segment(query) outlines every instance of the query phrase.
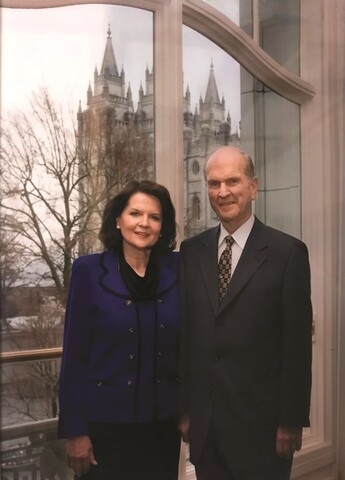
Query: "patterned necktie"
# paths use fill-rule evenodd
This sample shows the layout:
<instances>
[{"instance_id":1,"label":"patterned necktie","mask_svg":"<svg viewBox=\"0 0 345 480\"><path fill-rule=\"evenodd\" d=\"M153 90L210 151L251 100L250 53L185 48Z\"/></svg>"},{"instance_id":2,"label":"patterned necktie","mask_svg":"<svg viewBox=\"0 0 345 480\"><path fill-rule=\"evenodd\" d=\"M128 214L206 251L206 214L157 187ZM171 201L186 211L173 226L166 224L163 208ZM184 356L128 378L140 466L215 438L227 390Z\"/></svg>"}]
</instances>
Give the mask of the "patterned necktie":
<instances>
[{"instance_id":1,"label":"patterned necktie","mask_svg":"<svg viewBox=\"0 0 345 480\"><path fill-rule=\"evenodd\" d=\"M226 248L222 253L219 261L218 268L219 295L219 303L221 303L230 281L231 275L232 251L231 247L234 242L234 240L231 236L227 236L225 240L226 240Z\"/></svg>"}]
</instances>

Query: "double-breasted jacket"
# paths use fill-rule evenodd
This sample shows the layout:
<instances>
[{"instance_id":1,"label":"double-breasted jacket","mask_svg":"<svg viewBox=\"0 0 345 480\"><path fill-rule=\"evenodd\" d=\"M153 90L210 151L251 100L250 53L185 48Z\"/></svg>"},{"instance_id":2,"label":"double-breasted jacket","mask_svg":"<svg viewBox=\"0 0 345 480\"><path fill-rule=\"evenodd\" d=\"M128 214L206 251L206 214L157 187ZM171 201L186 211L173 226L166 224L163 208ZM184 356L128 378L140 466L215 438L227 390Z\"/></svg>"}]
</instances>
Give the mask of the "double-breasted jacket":
<instances>
[{"instance_id":1,"label":"double-breasted jacket","mask_svg":"<svg viewBox=\"0 0 345 480\"><path fill-rule=\"evenodd\" d=\"M80 257L73 264L70 286L66 310L62 361L60 379L60 392L59 437L67 437L89 434L88 422L121 423L145 422L163 419L176 415L177 363L179 320L178 253L174 252L159 257L160 270L156 294L151 301L133 301L121 276L118 258L115 253L107 251L100 254L93 254Z\"/></svg>"}]
</instances>

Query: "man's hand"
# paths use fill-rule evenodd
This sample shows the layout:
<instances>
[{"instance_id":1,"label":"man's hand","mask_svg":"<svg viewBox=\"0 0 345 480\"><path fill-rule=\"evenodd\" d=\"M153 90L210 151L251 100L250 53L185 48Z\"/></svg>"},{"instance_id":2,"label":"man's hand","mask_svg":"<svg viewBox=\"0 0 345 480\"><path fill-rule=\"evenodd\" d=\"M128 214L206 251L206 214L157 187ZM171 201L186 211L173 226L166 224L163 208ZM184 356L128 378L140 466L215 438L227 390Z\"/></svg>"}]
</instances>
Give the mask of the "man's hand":
<instances>
[{"instance_id":1,"label":"man's hand","mask_svg":"<svg viewBox=\"0 0 345 480\"><path fill-rule=\"evenodd\" d=\"M301 450L302 444L302 427L284 427L280 426L277 431L276 442L276 450L278 455L282 457L289 458L297 451Z\"/></svg>"},{"instance_id":2,"label":"man's hand","mask_svg":"<svg viewBox=\"0 0 345 480\"><path fill-rule=\"evenodd\" d=\"M94 456L92 444L89 436L85 435L71 438L67 440L66 447L67 465L74 470L75 474L79 476L88 472L91 464L93 465L97 465L97 462Z\"/></svg>"},{"instance_id":3,"label":"man's hand","mask_svg":"<svg viewBox=\"0 0 345 480\"><path fill-rule=\"evenodd\" d=\"M189 436L190 422L189 415L185 414L185 415L180 416L179 420L178 427L181 433L182 439L185 443L189 443Z\"/></svg>"}]
</instances>

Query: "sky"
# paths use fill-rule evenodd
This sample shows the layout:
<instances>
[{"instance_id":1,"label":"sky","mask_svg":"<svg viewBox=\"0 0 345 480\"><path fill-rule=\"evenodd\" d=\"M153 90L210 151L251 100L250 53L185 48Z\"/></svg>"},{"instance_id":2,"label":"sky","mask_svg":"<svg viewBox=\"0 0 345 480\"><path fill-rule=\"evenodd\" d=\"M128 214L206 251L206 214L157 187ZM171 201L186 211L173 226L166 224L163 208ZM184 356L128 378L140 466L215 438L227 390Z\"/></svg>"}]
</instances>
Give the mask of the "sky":
<instances>
[{"instance_id":1,"label":"sky","mask_svg":"<svg viewBox=\"0 0 345 480\"><path fill-rule=\"evenodd\" d=\"M2 114L17 108L25 109L33 92L37 92L40 87L46 87L54 100L76 111L81 100L82 109L86 107L86 93L90 82L93 88L93 73L96 66L100 70L106 42L108 25L110 26L117 65L120 71L123 65L126 76L126 89L130 81L134 104L137 100L140 82L144 83L147 65L151 71L153 63L153 16L151 12L126 7L101 5L83 5L44 9L1 9L1 106ZM219 95L225 97L226 107L230 112L234 127L238 124L240 117L239 66L231 57L204 37L184 26L183 33L183 49L184 91L188 83L191 93L192 112L201 95L205 95L211 62L213 62ZM232 2L232 11L227 13L233 15L234 4L239 1L207 0L211 5L220 4L229 6Z\"/></svg>"}]
</instances>

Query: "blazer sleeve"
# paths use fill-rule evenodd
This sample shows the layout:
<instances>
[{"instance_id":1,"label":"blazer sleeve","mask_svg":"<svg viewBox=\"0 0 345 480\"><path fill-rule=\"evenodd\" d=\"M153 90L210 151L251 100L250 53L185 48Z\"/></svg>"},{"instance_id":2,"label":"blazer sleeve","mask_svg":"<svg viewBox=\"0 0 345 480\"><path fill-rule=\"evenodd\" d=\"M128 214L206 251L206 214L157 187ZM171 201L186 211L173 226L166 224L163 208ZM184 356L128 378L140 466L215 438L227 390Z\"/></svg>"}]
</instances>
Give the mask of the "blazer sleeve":
<instances>
[{"instance_id":1,"label":"blazer sleeve","mask_svg":"<svg viewBox=\"0 0 345 480\"><path fill-rule=\"evenodd\" d=\"M283 282L282 293L282 324L283 332L281 376L280 389L280 402L279 423L283 426L309 426L310 395L311 387L312 334L312 312L310 282L310 271L307 247L300 240L293 249L288 260Z\"/></svg>"},{"instance_id":2,"label":"blazer sleeve","mask_svg":"<svg viewBox=\"0 0 345 480\"><path fill-rule=\"evenodd\" d=\"M59 387L59 405L60 409L59 416L58 434L60 438L66 438L88 434L86 397L88 361L88 356L91 334L91 321L93 309L90 272L85 260L81 257L75 261L73 265L65 316L64 338Z\"/></svg>"}]
</instances>

